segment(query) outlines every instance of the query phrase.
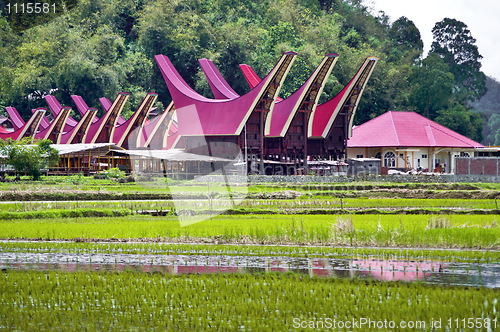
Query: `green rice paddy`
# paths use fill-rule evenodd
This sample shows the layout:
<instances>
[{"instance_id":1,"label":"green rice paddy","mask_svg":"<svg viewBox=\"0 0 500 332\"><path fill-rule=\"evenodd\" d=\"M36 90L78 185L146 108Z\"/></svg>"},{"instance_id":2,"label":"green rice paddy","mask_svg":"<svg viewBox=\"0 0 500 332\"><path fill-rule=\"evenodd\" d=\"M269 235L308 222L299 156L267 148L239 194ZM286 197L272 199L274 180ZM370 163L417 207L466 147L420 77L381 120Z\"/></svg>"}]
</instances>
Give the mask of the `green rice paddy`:
<instances>
[{"instance_id":1,"label":"green rice paddy","mask_svg":"<svg viewBox=\"0 0 500 332\"><path fill-rule=\"evenodd\" d=\"M496 249L500 248L500 228L498 227L499 215L452 215L446 216L410 215L307 215L294 216L274 215L219 215L202 222L181 228L176 216L158 217L149 216L97 217L86 217L39 219L17 219L0 221L0 234L3 239L43 239L47 240L68 239L135 239L144 238L170 242L203 240L208 241L246 243L279 244L305 244L369 246L418 247L462 248L485 248Z\"/></svg>"},{"instance_id":2,"label":"green rice paddy","mask_svg":"<svg viewBox=\"0 0 500 332\"><path fill-rule=\"evenodd\" d=\"M499 317L498 290L479 288L439 287L415 284L393 283L317 278L294 275L203 275L173 276L158 274L125 272L115 273L12 272L0 274L0 328L8 330L35 331L50 330L78 331L83 330L128 331L132 330L199 331L211 330L222 331L271 331L316 330L317 324L348 322L357 322L354 330L393 330L397 330L405 323L415 324L413 330L432 330L431 326L440 320L442 326L451 325L447 330L460 330L462 319L477 318L483 327L487 323L490 331L497 330ZM391 323L385 327L375 322L384 320ZM374 327L359 324L368 324L371 320ZM456 305L458 300L462 305Z\"/></svg>"},{"instance_id":3,"label":"green rice paddy","mask_svg":"<svg viewBox=\"0 0 500 332\"><path fill-rule=\"evenodd\" d=\"M342 184L259 184L248 186L249 196L229 214L216 215L227 205L215 198L208 203L203 195L204 185L183 182L186 197L196 196L184 206L207 219L182 228L174 212L174 201L157 199L166 193L164 180L158 179L146 186L136 183L118 184L108 180L75 177L47 179L40 183L0 183L0 240L0 251L9 255L9 264L21 266L30 262L29 256L46 257L69 254L92 256L105 254L167 256L176 254L214 259L224 256L272 257L356 260L418 262L436 261L444 264L487 265L494 274L500 263L500 216L498 208L498 184L419 184L365 182ZM437 331L474 330L496 331L500 328L499 288L427 285L418 282L376 281L355 278L319 277L293 273L193 274L172 275L160 272L44 271L11 269L5 264L0 275L0 330L27 331L62 330L161 331L253 331L336 330L402 330L402 323L413 324L409 330ZM300 194L294 199L280 194L287 189ZM166 216L141 215L145 211L164 211ZM84 192L88 192L89 201L71 201ZM471 273L470 280L484 277L480 272ZM35 191L39 201L29 201ZM18 262L16 254L29 259ZM396 325L377 325L385 321Z\"/></svg>"}]
</instances>

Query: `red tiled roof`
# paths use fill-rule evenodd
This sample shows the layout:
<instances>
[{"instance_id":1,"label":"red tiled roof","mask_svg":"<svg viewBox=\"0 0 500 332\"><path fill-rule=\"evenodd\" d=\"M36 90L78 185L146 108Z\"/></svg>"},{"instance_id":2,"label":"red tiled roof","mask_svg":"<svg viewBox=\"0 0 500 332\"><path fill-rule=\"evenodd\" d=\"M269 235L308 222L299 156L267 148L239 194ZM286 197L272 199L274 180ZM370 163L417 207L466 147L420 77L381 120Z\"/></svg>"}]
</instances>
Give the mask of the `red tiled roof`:
<instances>
[{"instance_id":1,"label":"red tiled roof","mask_svg":"<svg viewBox=\"0 0 500 332\"><path fill-rule=\"evenodd\" d=\"M435 122L430 120L419 114L414 112L407 112L389 111L359 126L353 128L353 135L348 141L348 147L444 147L467 148L483 148L483 145Z\"/></svg>"}]
</instances>

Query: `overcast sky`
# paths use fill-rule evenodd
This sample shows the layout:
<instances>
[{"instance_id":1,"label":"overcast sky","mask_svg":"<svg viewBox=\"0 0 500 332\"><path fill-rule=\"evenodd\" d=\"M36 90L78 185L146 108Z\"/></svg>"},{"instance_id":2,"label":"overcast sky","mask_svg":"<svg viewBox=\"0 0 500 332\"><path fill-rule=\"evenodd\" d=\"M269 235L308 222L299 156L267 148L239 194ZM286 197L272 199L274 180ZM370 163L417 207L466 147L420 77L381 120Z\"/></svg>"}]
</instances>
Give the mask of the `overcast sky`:
<instances>
[{"instance_id":1,"label":"overcast sky","mask_svg":"<svg viewBox=\"0 0 500 332\"><path fill-rule=\"evenodd\" d=\"M379 10L383 11L390 17L392 22L402 16L405 16L415 23L420 32L424 45L424 56L429 51L432 41L432 29L436 23L447 17L456 19L466 24L471 32L472 36L477 40L476 45L478 46L479 52L483 57L482 62L482 71L487 75L493 77L500 82L500 0L421 0L417 1L409 0L364 0L366 5L374 8L374 14Z\"/></svg>"}]
</instances>

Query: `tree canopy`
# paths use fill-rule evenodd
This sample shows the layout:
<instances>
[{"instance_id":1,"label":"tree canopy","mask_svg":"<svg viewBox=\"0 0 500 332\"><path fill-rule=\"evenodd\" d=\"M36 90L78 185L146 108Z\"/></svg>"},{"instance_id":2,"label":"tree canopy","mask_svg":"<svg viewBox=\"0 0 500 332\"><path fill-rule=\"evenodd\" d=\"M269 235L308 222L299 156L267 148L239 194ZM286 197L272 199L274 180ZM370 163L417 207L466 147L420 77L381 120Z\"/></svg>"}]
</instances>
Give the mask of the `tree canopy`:
<instances>
[{"instance_id":1,"label":"tree canopy","mask_svg":"<svg viewBox=\"0 0 500 332\"><path fill-rule=\"evenodd\" d=\"M482 58L475 43L476 39L472 37L471 33L468 28L464 23L454 19L446 18L436 24L432 31L434 38L432 45L431 54L434 53L442 57L446 63L450 66L450 71L455 75L455 91L457 101L462 102L476 100L481 97L486 93L486 86L485 84L486 76L480 71L481 65L480 61Z\"/></svg>"},{"instance_id":2,"label":"tree canopy","mask_svg":"<svg viewBox=\"0 0 500 332\"><path fill-rule=\"evenodd\" d=\"M43 170L51 166L57 165L59 158L58 151L51 147L52 142L49 140L40 140L31 145L31 138L25 138L19 141L14 141L10 139L6 140L7 141L0 140L0 152L5 158L1 160L4 165L12 166L16 172L31 176L34 181L40 179Z\"/></svg>"},{"instance_id":3,"label":"tree canopy","mask_svg":"<svg viewBox=\"0 0 500 332\"><path fill-rule=\"evenodd\" d=\"M467 112L474 130L457 129L462 133L480 141L483 124L472 115L477 113L472 107L485 92L485 76L480 70L481 57L471 33L463 22L446 18L433 28L434 40L431 53L424 58L420 32L410 18L400 17L393 22L383 13L374 16L362 0L263 0L95 0L61 1L60 11L46 19L27 25L4 12L0 12L0 106L15 106L25 118L29 117L33 108L44 106L43 95L53 94L65 105L72 105L70 94L82 95L90 106L97 107L99 97L113 98L121 91L131 92L131 98L124 111L125 116L133 112L147 92L153 91L159 94L157 108L169 104L170 96L153 59L156 54L167 54L190 86L210 98L210 89L199 68L197 60L204 57L213 60L236 91L242 95L249 89L237 65L248 63L262 76L266 75L283 51L296 51L300 54L281 90L281 95L285 97L297 89L312 72L325 54L335 52L341 56L327 83L322 96L323 101L332 97L349 81L366 56L378 56L380 60L371 78L357 111L355 122L359 124L390 110L416 111L449 126L449 117L442 115L448 112Z\"/></svg>"}]
</instances>

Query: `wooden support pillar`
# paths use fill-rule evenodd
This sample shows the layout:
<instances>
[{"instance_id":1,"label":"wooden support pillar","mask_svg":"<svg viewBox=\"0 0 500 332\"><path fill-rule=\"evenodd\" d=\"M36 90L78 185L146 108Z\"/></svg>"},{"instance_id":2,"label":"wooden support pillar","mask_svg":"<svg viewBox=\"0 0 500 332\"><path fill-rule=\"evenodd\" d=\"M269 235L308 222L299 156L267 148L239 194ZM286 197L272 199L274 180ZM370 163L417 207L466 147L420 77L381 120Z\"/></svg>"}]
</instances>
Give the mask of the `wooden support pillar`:
<instances>
[{"instance_id":1,"label":"wooden support pillar","mask_svg":"<svg viewBox=\"0 0 500 332\"><path fill-rule=\"evenodd\" d=\"M309 114L308 112L303 112L303 122L302 126L303 140L303 152L304 158L303 162L304 172L306 175L308 172L308 165L307 158L308 152L307 147L308 143L307 138L307 125Z\"/></svg>"},{"instance_id":2,"label":"wooden support pillar","mask_svg":"<svg viewBox=\"0 0 500 332\"><path fill-rule=\"evenodd\" d=\"M263 175L265 175L264 162L264 146L265 128L265 124L264 111L262 108L260 111L260 132L261 130L260 139L260 165L261 169L259 173Z\"/></svg>"},{"instance_id":3,"label":"wooden support pillar","mask_svg":"<svg viewBox=\"0 0 500 332\"><path fill-rule=\"evenodd\" d=\"M99 146L98 148L97 158L98 168L98 172L102 171L101 170L100 155L101 157L100 148Z\"/></svg>"}]
</instances>

